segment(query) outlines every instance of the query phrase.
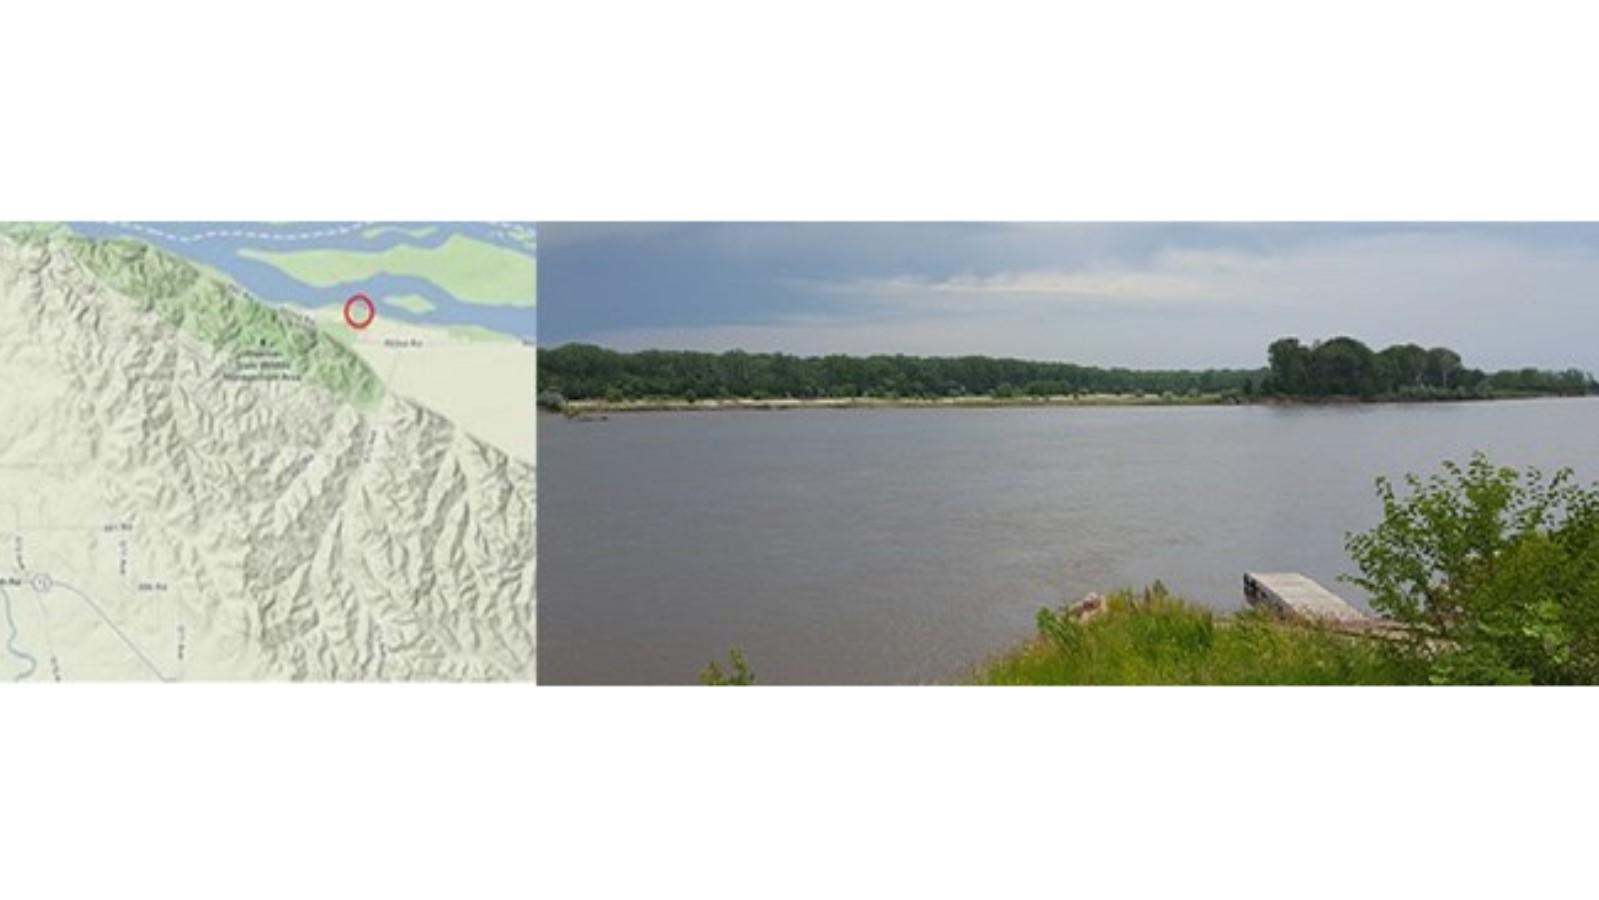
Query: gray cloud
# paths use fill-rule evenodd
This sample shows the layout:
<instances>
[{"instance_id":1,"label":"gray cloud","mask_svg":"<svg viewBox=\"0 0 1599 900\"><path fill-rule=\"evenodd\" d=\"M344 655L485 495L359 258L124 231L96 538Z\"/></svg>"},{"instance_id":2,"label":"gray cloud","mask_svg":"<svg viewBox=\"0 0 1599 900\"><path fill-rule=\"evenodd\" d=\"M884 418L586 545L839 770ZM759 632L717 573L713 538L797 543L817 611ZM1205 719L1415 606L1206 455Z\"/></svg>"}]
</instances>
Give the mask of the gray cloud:
<instances>
[{"instance_id":1,"label":"gray cloud","mask_svg":"<svg viewBox=\"0 0 1599 900\"><path fill-rule=\"evenodd\" d=\"M982 353L1141 366L1260 365L1267 341L1291 333L1310 340L1347 332L1376 345L1402 341L1454 346L1473 364L1490 368L1525 365L1599 369L1599 229L1585 225L1193 225L1110 224L1092 225L727 225L611 226L584 239L579 259L563 260L562 225L543 228L541 332L558 341L580 338L626 349L665 347L831 352Z\"/></svg>"}]
</instances>

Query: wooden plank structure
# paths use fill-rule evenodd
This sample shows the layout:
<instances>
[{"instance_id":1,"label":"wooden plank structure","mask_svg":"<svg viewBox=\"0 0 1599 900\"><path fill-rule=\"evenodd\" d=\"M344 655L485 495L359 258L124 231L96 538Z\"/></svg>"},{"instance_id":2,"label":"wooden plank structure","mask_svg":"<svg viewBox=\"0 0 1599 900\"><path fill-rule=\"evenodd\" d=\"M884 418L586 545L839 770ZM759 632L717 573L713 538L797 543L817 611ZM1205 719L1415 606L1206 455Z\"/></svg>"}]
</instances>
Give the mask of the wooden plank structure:
<instances>
[{"instance_id":1,"label":"wooden plank structure","mask_svg":"<svg viewBox=\"0 0 1599 900\"><path fill-rule=\"evenodd\" d=\"M1246 572L1243 577L1246 602L1252 606L1265 609L1286 619L1315 621L1337 626L1366 624L1370 622L1367 616L1342 598L1328 590L1306 576L1298 573L1258 573Z\"/></svg>"}]
</instances>

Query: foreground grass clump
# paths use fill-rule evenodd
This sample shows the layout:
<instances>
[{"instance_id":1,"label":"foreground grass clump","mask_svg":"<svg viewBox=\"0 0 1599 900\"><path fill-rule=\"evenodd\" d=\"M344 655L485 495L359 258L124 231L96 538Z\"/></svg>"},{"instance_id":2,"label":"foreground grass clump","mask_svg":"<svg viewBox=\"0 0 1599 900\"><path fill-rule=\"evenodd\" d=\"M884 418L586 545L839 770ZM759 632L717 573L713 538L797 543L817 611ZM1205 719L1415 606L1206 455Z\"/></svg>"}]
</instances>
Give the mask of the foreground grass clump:
<instances>
[{"instance_id":1,"label":"foreground grass clump","mask_svg":"<svg viewBox=\"0 0 1599 900\"><path fill-rule=\"evenodd\" d=\"M1022 646L980 668L973 680L986 685L1278 685L1410 684L1425 681L1425 672L1383 642L1301 625L1290 625L1251 610L1225 619L1171 595L1158 584L1140 593L1125 591L1108 596L1103 613L1080 620L1063 610L1040 609L1037 635Z\"/></svg>"}]
</instances>

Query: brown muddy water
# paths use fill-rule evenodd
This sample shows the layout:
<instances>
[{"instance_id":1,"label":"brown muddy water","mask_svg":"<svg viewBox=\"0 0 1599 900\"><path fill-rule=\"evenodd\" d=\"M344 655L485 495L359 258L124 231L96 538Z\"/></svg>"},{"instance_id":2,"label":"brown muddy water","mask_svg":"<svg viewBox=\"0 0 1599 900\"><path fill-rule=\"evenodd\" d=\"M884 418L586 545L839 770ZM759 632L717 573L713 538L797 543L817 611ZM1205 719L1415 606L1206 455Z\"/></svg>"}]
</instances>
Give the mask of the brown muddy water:
<instances>
[{"instance_id":1,"label":"brown muddy water","mask_svg":"<svg viewBox=\"0 0 1599 900\"><path fill-rule=\"evenodd\" d=\"M1036 609L1093 591L1163 580L1172 590L1222 611L1242 606L1241 574L1248 569L1300 571L1362 605L1361 593L1336 579L1353 568L1344 551L1345 534L1377 522L1376 476L1433 471L1441 461L1484 450L1496 464L1575 468L1583 480L1599 479L1599 398L1404 405L687 412L622 414L588 424L542 415L538 432L540 681L549 684L691 684L705 663L739 646L763 683L882 684L954 681L971 666L1032 634Z\"/></svg>"}]
</instances>

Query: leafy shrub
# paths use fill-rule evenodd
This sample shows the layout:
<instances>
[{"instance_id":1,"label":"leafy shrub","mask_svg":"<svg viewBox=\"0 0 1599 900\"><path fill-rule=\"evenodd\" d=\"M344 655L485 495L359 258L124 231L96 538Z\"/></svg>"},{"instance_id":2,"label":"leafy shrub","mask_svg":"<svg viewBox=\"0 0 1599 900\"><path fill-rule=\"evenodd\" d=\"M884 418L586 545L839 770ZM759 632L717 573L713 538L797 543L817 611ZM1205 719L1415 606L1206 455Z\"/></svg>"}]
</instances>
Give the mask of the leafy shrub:
<instances>
[{"instance_id":1,"label":"leafy shrub","mask_svg":"<svg viewBox=\"0 0 1599 900\"><path fill-rule=\"evenodd\" d=\"M1450 461L1426 480L1407 475L1408 496L1400 497L1387 479L1377 480L1384 518L1373 530L1347 537L1347 548L1362 574L1345 579L1369 592L1373 608L1410 627L1408 650L1428 665L1431 680L1438 683L1599 684L1599 489L1576 486L1567 468L1546 479L1536 468L1522 474L1475 454L1464 468Z\"/></svg>"},{"instance_id":2,"label":"leafy shrub","mask_svg":"<svg viewBox=\"0 0 1599 900\"><path fill-rule=\"evenodd\" d=\"M718 662L713 660L700 672L699 679L702 684L708 686L751 686L756 683L755 675L740 650L734 646L729 653L729 666L725 671Z\"/></svg>"}]
</instances>

